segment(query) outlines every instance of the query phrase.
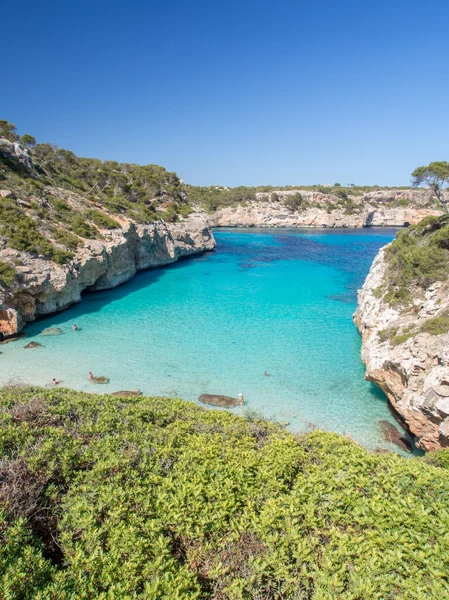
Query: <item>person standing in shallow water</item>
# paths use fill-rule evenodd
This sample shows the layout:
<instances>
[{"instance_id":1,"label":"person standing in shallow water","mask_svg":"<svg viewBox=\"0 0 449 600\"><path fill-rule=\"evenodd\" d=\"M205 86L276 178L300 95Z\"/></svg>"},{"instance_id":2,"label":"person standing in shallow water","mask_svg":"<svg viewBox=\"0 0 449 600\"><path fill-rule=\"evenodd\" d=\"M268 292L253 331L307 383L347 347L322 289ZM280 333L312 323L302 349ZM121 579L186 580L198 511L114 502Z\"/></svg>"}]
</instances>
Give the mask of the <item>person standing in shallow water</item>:
<instances>
[{"instance_id":1,"label":"person standing in shallow water","mask_svg":"<svg viewBox=\"0 0 449 600\"><path fill-rule=\"evenodd\" d=\"M92 372L89 372L88 377L89 380L93 380L94 378Z\"/></svg>"},{"instance_id":2,"label":"person standing in shallow water","mask_svg":"<svg viewBox=\"0 0 449 600\"><path fill-rule=\"evenodd\" d=\"M75 324L73 324L72 329L73 331L77 331L78 329L77 325Z\"/></svg>"},{"instance_id":3,"label":"person standing in shallow water","mask_svg":"<svg viewBox=\"0 0 449 600\"><path fill-rule=\"evenodd\" d=\"M238 395L239 403L242 404L244 403L244 398L242 393L239 393Z\"/></svg>"}]
</instances>

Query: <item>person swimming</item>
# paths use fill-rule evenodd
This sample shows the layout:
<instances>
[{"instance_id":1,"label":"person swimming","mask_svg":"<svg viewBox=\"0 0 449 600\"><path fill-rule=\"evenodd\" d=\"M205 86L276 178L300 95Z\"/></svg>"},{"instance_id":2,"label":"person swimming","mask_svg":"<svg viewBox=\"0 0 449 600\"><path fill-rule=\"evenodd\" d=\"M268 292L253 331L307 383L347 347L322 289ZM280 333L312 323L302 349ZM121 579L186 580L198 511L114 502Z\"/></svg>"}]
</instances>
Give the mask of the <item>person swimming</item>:
<instances>
[{"instance_id":1,"label":"person swimming","mask_svg":"<svg viewBox=\"0 0 449 600\"><path fill-rule=\"evenodd\" d=\"M93 372L89 372L88 377L89 380L93 380L94 378L93 374L91 373Z\"/></svg>"},{"instance_id":2,"label":"person swimming","mask_svg":"<svg viewBox=\"0 0 449 600\"><path fill-rule=\"evenodd\" d=\"M51 385L58 385L60 382L55 379L57 378L53 378L51 382Z\"/></svg>"},{"instance_id":3,"label":"person swimming","mask_svg":"<svg viewBox=\"0 0 449 600\"><path fill-rule=\"evenodd\" d=\"M264 371L264 376L270 376L270 374L266 371Z\"/></svg>"},{"instance_id":4,"label":"person swimming","mask_svg":"<svg viewBox=\"0 0 449 600\"><path fill-rule=\"evenodd\" d=\"M78 327L75 323L72 327L73 332L74 331L77 331L78 329Z\"/></svg>"}]
</instances>

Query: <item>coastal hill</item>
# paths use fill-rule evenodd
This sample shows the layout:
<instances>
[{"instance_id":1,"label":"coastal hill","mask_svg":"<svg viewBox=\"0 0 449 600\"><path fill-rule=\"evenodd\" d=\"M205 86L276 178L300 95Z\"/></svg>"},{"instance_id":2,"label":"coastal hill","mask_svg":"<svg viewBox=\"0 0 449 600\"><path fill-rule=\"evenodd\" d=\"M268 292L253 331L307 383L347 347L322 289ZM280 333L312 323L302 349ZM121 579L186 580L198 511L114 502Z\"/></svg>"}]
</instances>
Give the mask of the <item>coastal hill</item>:
<instances>
[{"instance_id":1,"label":"coastal hill","mask_svg":"<svg viewBox=\"0 0 449 600\"><path fill-rule=\"evenodd\" d=\"M366 366L366 377L377 384L387 395L391 404L410 430L416 437L417 444L427 451L449 446L449 216L438 217L430 217L399 233L396 240L380 251L359 294L359 306L355 315L355 321L362 335L362 358Z\"/></svg>"},{"instance_id":2,"label":"coastal hill","mask_svg":"<svg viewBox=\"0 0 449 600\"><path fill-rule=\"evenodd\" d=\"M53 313L79 301L84 290L101 290L115 287L131 279L137 271L170 263L182 257L212 249L216 244L202 211L195 211L187 204L182 184L178 178L161 167L106 163L92 159L84 159L46 144L35 144L26 139L27 147L16 141L14 132L9 139L0 137L0 336L14 335L28 322L41 315Z\"/></svg>"},{"instance_id":3,"label":"coastal hill","mask_svg":"<svg viewBox=\"0 0 449 600\"><path fill-rule=\"evenodd\" d=\"M296 437L278 426L249 415L246 419L174 399L88 395L64 389L10 388L0 392L0 587L3 598L37 600L111 598L200 600L293 599L327 600L333 598L358 599L437 600L448 597L449 515L446 504L449 492L448 453L445 449L422 458L406 459L392 453L372 454L344 437L318 431Z\"/></svg>"}]
</instances>

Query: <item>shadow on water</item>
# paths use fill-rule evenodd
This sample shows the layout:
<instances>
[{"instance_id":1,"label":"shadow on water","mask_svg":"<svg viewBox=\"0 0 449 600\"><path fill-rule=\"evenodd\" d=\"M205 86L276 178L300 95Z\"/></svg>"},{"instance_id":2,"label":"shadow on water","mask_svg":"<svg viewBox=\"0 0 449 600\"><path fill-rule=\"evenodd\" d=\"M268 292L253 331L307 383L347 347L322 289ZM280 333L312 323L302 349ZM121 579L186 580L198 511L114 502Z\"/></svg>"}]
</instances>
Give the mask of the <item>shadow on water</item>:
<instances>
[{"instance_id":1,"label":"shadow on water","mask_svg":"<svg viewBox=\"0 0 449 600\"><path fill-rule=\"evenodd\" d=\"M383 391L377 386L374 383L370 382L370 394L379 401L387 405L388 409L396 424L402 436L408 441L412 448L411 454L414 456L423 456L426 454L422 450L416 447L414 438L409 432L400 416L396 412L391 405L387 397Z\"/></svg>"},{"instance_id":2,"label":"shadow on water","mask_svg":"<svg viewBox=\"0 0 449 600\"><path fill-rule=\"evenodd\" d=\"M132 279L115 288L103 290L84 290L81 295L81 302L72 305L59 313L39 316L35 323L44 323L52 319L58 314L70 311L70 316L75 322L78 317L97 312L102 310L102 308L113 302L117 301L141 289L157 282L162 278L167 271L172 270L180 269L184 267L183 263L187 260L198 262L206 260L211 253L210 251L203 254L183 257L174 263L157 267L153 267L136 273ZM31 323L28 327L33 326Z\"/></svg>"}]
</instances>

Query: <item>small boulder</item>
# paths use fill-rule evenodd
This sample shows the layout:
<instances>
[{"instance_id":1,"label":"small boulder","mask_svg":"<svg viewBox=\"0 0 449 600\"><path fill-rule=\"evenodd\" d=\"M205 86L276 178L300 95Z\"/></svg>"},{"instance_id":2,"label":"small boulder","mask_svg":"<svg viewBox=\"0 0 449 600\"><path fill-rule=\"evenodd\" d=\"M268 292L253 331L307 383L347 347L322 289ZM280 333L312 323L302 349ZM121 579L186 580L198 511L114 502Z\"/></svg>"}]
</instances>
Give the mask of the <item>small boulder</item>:
<instances>
[{"instance_id":1,"label":"small boulder","mask_svg":"<svg viewBox=\"0 0 449 600\"><path fill-rule=\"evenodd\" d=\"M38 335L45 336L56 336L64 334L64 332L61 328L57 327L50 327L45 329Z\"/></svg>"},{"instance_id":2,"label":"small boulder","mask_svg":"<svg viewBox=\"0 0 449 600\"><path fill-rule=\"evenodd\" d=\"M379 424L380 431L384 440L394 444L403 450L408 452L412 452L412 446L408 439L401 435L400 431L391 423L382 419Z\"/></svg>"},{"instance_id":3,"label":"small boulder","mask_svg":"<svg viewBox=\"0 0 449 600\"><path fill-rule=\"evenodd\" d=\"M15 199L16 197L14 193L12 191L4 189L0 189L0 197L10 199Z\"/></svg>"},{"instance_id":4,"label":"small boulder","mask_svg":"<svg viewBox=\"0 0 449 600\"><path fill-rule=\"evenodd\" d=\"M102 376L95 376L97 377L93 377L90 381L97 384L105 384L109 383L109 378Z\"/></svg>"},{"instance_id":5,"label":"small boulder","mask_svg":"<svg viewBox=\"0 0 449 600\"><path fill-rule=\"evenodd\" d=\"M203 394L197 399L202 403L214 406L230 408L234 407L241 404L240 399L222 395Z\"/></svg>"},{"instance_id":6,"label":"small boulder","mask_svg":"<svg viewBox=\"0 0 449 600\"><path fill-rule=\"evenodd\" d=\"M31 341L25 346L23 347L26 349L41 347L43 346L41 344L37 342Z\"/></svg>"}]
</instances>

